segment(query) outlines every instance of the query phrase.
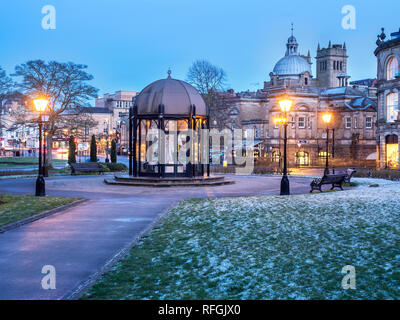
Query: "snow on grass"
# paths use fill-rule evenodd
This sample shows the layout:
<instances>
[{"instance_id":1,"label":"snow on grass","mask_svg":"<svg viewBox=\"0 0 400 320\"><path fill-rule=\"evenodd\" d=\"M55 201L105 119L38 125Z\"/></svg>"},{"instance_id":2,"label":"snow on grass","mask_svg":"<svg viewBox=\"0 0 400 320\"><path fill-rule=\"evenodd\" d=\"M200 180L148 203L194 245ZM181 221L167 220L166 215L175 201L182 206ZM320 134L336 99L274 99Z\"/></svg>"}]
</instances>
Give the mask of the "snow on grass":
<instances>
[{"instance_id":1,"label":"snow on grass","mask_svg":"<svg viewBox=\"0 0 400 320\"><path fill-rule=\"evenodd\" d=\"M171 211L161 224L131 250L129 256L118 263L111 272L104 275L85 297L91 299L300 299L399 299L400 292L400 183L377 179L353 179L359 186L349 191L289 196L272 196L194 200L184 201ZM353 265L356 269L356 290L344 290L341 286L342 277L341 270L344 265ZM377 183L379 187L369 187Z\"/></svg>"}]
</instances>

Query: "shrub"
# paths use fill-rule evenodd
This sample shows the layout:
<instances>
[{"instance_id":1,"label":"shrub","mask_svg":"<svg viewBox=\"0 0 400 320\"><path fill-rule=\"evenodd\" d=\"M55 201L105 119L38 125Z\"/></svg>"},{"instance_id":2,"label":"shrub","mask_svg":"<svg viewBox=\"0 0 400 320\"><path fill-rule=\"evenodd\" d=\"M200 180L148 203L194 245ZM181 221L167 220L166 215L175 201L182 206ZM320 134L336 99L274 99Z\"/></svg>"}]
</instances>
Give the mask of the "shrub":
<instances>
[{"instance_id":1,"label":"shrub","mask_svg":"<svg viewBox=\"0 0 400 320\"><path fill-rule=\"evenodd\" d=\"M71 163L76 163L76 147L75 140L74 136L71 135L69 139L69 145L68 162Z\"/></svg>"},{"instance_id":2,"label":"shrub","mask_svg":"<svg viewBox=\"0 0 400 320\"><path fill-rule=\"evenodd\" d=\"M92 135L91 141L90 152L90 162L97 162L97 145L95 135Z\"/></svg>"},{"instance_id":3,"label":"shrub","mask_svg":"<svg viewBox=\"0 0 400 320\"><path fill-rule=\"evenodd\" d=\"M110 172L110 171L109 167L105 164L104 163L100 163L100 164L103 168L105 173L106 172Z\"/></svg>"},{"instance_id":4,"label":"shrub","mask_svg":"<svg viewBox=\"0 0 400 320\"><path fill-rule=\"evenodd\" d=\"M366 169L357 169L357 172L352 176L357 177L365 177L378 178L392 180L400 180L400 171L398 170L390 170L384 169L386 170Z\"/></svg>"},{"instance_id":5,"label":"shrub","mask_svg":"<svg viewBox=\"0 0 400 320\"><path fill-rule=\"evenodd\" d=\"M110 157L111 159L111 163L117 163L117 155L116 142L114 138L111 143L111 152Z\"/></svg>"},{"instance_id":6,"label":"shrub","mask_svg":"<svg viewBox=\"0 0 400 320\"><path fill-rule=\"evenodd\" d=\"M114 163L110 162L112 163L107 163L105 164L108 168L110 171L127 171L128 169L126 165L122 163Z\"/></svg>"}]
</instances>

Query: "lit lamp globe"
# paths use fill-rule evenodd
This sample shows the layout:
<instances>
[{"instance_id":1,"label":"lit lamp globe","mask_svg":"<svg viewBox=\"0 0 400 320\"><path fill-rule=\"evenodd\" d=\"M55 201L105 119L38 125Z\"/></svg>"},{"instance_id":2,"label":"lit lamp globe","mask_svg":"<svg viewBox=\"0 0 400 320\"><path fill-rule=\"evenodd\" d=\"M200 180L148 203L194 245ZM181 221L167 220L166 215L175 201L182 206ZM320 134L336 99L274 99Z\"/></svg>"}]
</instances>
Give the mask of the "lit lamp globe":
<instances>
[{"instance_id":1,"label":"lit lamp globe","mask_svg":"<svg viewBox=\"0 0 400 320\"><path fill-rule=\"evenodd\" d=\"M322 116L324 123L329 124L332 118L332 115L330 113L326 113Z\"/></svg>"},{"instance_id":2,"label":"lit lamp globe","mask_svg":"<svg viewBox=\"0 0 400 320\"><path fill-rule=\"evenodd\" d=\"M35 99L34 102L34 106L35 104L36 111L40 112L44 112L48 104L48 100L41 98L37 99Z\"/></svg>"},{"instance_id":3,"label":"lit lamp globe","mask_svg":"<svg viewBox=\"0 0 400 320\"><path fill-rule=\"evenodd\" d=\"M290 111L293 101L289 99L282 99L284 100L280 100L279 103L281 110L286 113Z\"/></svg>"}]
</instances>

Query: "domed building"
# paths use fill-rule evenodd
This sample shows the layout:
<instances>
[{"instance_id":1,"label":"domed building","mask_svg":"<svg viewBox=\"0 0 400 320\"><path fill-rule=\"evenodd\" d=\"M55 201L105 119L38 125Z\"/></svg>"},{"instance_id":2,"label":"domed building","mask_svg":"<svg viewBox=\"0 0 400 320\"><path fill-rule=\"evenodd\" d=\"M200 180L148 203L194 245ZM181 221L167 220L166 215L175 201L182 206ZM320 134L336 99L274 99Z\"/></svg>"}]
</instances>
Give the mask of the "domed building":
<instances>
[{"instance_id":1,"label":"domed building","mask_svg":"<svg viewBox=\"0 0 400 320\"><path fill-rule=\"evenodd\" d=\"M224 123L225 127L254 130L254 156L280 166L282 159L282 130L273 120L282 116L279 103L282 97L288 97L294 102L288 115L290 123L288 127L288 160L290 166L323 166L328 156L332 165L375 165L376 151L375 124L377 119L376 88L365 84L362 80L351 85L347 71L347 51L346 44L332 44L330 40L326 48L317 47L315 61L315 77L313 77L313 66L310 50L306 56L299 53L299 43L293 34L287 39L285 56L278 60L269 74L270 80L264 82L263 88L254 92L234 93L232 89L224 95L228 102L230 116ZM326 126L321 119L324 112L331 112L333 121L329 125L330 151L326 153ZM214 126L215 121L212 117L209 122Z\"/></svg>"},{"instance_id":2,"label":"domed building","mask_svg":"<svg viewBox=\"0 0 400 320\"><path fill-rule=\"evenodd\" d=\"M271 81L274 82L285 79L296 80L301 82L302 81L307 85L310 79L312 78L311 61L310 53L308 53L308 56L301 56L298 51L298 44L296 39L292 34L289 38L286 45L287 49L284 57L277 62L272 72L270 73Z\"/></svg>"}]
</instances>

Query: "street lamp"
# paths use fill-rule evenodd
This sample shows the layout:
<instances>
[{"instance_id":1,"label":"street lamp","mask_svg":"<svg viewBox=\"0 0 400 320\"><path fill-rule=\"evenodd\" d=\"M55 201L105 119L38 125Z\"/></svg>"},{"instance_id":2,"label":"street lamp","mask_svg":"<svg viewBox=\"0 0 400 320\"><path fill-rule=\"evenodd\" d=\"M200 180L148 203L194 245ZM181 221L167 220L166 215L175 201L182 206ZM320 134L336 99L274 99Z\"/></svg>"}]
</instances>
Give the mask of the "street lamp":
<instances>
[{"instance_id":1,"label":"street lamp","mask_svg":"<svg viewBox=\"0 0 400 320\"><path fill-rule=\"evenodd\" d=\"M283 124L284 128L284 157L283 170L283 174L281 182L280 195L289 195L290 193L290 189L289 182L287 174L287 125L288 127L287 113L290 111L293 101L289 99L283 99L279 101L279 103L281 110L284 114L284 118L275 119L275 121Z\"/></svg>"},{"instance_id":2,"label":"street lamp","mask_svg":"<svg viewBox=\"0 0 400 320\"><path fill-rule=\"evenodd\" d=\"M333 116L329 113L325 113L322 117L323 120L326 125L326 163L324 173L324 175L328 175L329 173L328 155L329 147L329 128L328 126L331 121L332 117Z\"/></svg>"},{"instance_id":3,"label":"street lamp","mask_svg":"<svg viewBox=\"0 0 400 320\"><path fill-rule=\"evenodd\" d=\"M43 125L42 118L42 114L45 110L46 109L48 104L48 100L41 98L34 100L34 105L36 109L39 113L39 165L38 176L36 182L36 188L35 195L38 196L45 196L45 181L43 176L42 155L42 123Z\"/></svg>"}]
</instances>

